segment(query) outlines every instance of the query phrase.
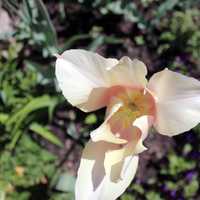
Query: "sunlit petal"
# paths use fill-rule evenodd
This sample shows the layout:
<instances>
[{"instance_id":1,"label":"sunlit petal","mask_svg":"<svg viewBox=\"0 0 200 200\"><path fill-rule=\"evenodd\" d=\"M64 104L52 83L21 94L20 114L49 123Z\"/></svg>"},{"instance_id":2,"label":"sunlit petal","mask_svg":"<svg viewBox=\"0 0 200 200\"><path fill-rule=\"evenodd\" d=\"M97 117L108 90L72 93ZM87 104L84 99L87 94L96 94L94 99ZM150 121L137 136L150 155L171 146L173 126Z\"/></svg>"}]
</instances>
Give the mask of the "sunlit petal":
<instances>
[{"instance_id":1,"label":"sunlit petal","mask_svg":"<svg viewBox=\"0 0 200 200\"><path fill-rule=\"evenodd\" d=\"M122 194L131 182L135 175L138 164L138 157L132 155L124 154L125 150L119 149L120 146L105 142L94 142L90 141L86 146L83 153L80 165L78 172L78 176L76 184L76 200L114 200ZM120 174L120 179L116 181L111 180L114 176L114 174Z\"/></svg>"},{"instance_id":2,"label":"sunlit petal","mask_svg":"<svg viewBox=\"0 0 200 200\"><path fill-rule=\"evenodd\" d=\"M132 60L128 57L125 57L121 58L118 64L112 67L109 71L111 79L111 84L114 85L120 85L138 87L142 87L146 85L147 81L145 77L147 74L147 69L144 63L136 59Z\"/></svg>"},{"instance_id":3,"label":"sunlit petal","mask_svg":"<svg viewBox=\"0 0 200 200\"><path fill-rule=\"evenodd\" d=\"M122 105L123 104L119 102L114 105L110 111L108 116L102 125L95 130L91 132L90 136L91 136L92 141L96 142L100 141L104 141L117 144L122 144L127 143L127 140L119 138L119 137L112 132L110 125L108 122L109 119L111 119L115 112L116 113Z\"/></svg>"},{"instance_id":4,"label":"sunlit petal","mask_svg":"<svg viewBox=\"0 0 200 200\"><path fill-rule=\"evenodd\" d=\"M155 97L156 103L156 114L155 127L159 133L166 135L172 136L189 130L195 126L200 122L200 82L197 80L166 69L155 74L150 80L148 87L150 91L151 90Z\"/></svg>"},{"instance_id":5,"label":"sunlit petal","mask_svg":"<svg viewBox=\"0 0 200 200\"><path fill-rule=\"evenodd\" d=\"M85 111L89 111L97 109L101 107L105 106L105 101L104 103L102 99L105 91L105 89L109 87L109 76L106 69L107 68L117 64L119 62L115 59L106 59L99 55L98 54L83 50L66 50L62 55L58 56L56 63L56 75L58 82L63 94L66 98L72 105L76 106Z\"/></svg>"},{"instance_id":6,"label":"sunlit petal","mask_svg":"<svg viewBox=\"0 0 200 200\"><path fill-rule=\"evenodd\" d=\"M148 115L144 115L138 118L133 122L133 126L137 127L138 128L139 128L142 133L142 137L141 135L142 140L146 139L146 138L148 134L149 129L151 126L153 122L153 118L154 120L153 116Z\"/></svg>"},{"instance_id":7,"label":"sunlit petal","mask_svg":"<svg viewBox=\"0 0 200 200\"><path fill-rule=\"evenodd\" d=\"M153 117L151 116L145 115L143 116L142 116L138 118L133 122L133 126L138 128L141 134L141 136L137 142L136 147L135 145L134 153L137 154L141 153L146 150L148 149L143 145L143 141L145 140L148 135L149 128L150 128L153 122Z\"/></svg>"}]
</instances>

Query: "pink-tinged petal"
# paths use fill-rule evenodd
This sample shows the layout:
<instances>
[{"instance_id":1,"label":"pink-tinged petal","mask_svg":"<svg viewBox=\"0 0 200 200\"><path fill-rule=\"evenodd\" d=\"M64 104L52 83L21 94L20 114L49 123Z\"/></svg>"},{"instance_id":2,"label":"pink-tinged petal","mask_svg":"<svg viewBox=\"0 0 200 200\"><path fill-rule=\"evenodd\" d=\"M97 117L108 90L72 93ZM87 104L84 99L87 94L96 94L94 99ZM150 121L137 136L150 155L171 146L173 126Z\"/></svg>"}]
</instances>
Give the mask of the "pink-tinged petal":
<instances>
[{"instance_id":1,"label":"pink-tinged petal","mask_svg":"<svg viewBox=\"0 0 200 200\"><path fill-rule=\"evenodd\" d=\"M130 147L131 148L131 152L135 155L136 155L148 149L143 145L144 138L145 140L148 134L148 131L152 124L152 116L141 116L134 121L133 124L125 128L121 128L122 124L122 122L121 121L117 121L115 125L110 125L107 121L102 124L98 129L94 130L91 134L91 138L93 142L97 142L102 141L111 143L116 144L126 145Z\"/></svg>"},{"instance_id":2,"label":"pink-tinged petal","mask_svg":"<svg viewBox=\"0 0 200 200\"><path fill-rule=\"evenodd\" d=\"M105 121L100 127L93 131L90 134L92 141L96 142L99 141L104 141L117 144L125 144L131 141L134 141L134 143L138 143L137 150L135 151L140 153L146 149L142 144L143 140L147 137L148 131L151 126L153 122L153 116L149 115L144 115L140 116L140 113L137 110L133 111L123 106L123 103L119 102L113 105L111 110L109 107L109 114ZM140 130L136 130L136 129L136 128ZM137 116L138 114L139 113L139 116Z\"/></svg>"},{"instance_id":3,"label":"pink-tinged petal","mask_svg":"<svg viewBox=\"0 0 200 200\"><path fill-rule=\"evenodd\" d=\"M122 57L117 65L113 66L112 68L108 69L108 71L110 75L110 84L113 85L118 85L135 87L137 88L138 87L140 88L145 86L147 82L147 79L145 78L147 74L147 69L144 63L140 61L137 59L132 60L128 57Z\"/></svg>"},{"instance_id":4,"label":"pink-tinged petal","mask_svg":"<svg viewBox=\"0 0 200 200\"><path fill-rule=\"evenodd\" d=\"M176 135L189 130L195 126L200 122L200 82L197 80L166 69L162 71L155 74L150 80L147 88L151 91L155 98L156 104L156 117L154 125L158 132L165 135L171 136Z\"/></svg>"},{"instance_id":5,"label":"pink-tinged petal","mask_svg":"<svg viewBox=\"0 0 200 200\"><path fill-rule=\"evenodd\" d=\"M83 50L66 50L62 55L58 56L56 63L56 75L58 82L59 86L67 100L73 105L76 106L85 111L90 111L98 109L102 107L107 103L102 100L104 93L109 86L109 77L106 68L112 67L119 62L115 59L107 59L95 53L90 52Z\"/></svg>"},{"instance_id":6,"label":"pink-tinged petal","mask_svg":"<svg viewBox=\"0 0 200 200\"><path fill-rule=\"evenodd\" d=\"M123 87L130 87L133 89L143 88L146 84L147 81L145 77L147 73L146 65L140 61L136 59L132 60L127 57L120 58L120 61L113 59L109 58L107 59L95 53L78 49L80 50L69 50L65 51L61 56L57 55L56 68L56 75L58 82L59 86L67 100L73 105L79 108L84 111L91 111L96 110L107 105L113 93L119 89L123 90Z\"/></svg>"},{"instance_id":7,"label":"pink-tinged petal","mask_svg":"<svg viewBox=\"0 0 200 200\"><path fill-rule=\"evenodd\" d=\"M127 140L119 138L117 135L112 132L110 124L108 122L109 118L110 120L114 114L115 113L119 110L122 105L120 102L114 105L110 111L108 116L104 123L99 127L96 130L92 131L90 135L93 142L104 141L117 144L123 144L127 143Z\"/></svg>"},{"instance_id":8,"label":"pink-tinged petal","mask_svg":"<svg viewBox=\"0 0 200 200\"><path fill-rule=\"evenodd\" d=\"M76 183L76 200L114 200L118 198L126 189L129 185L135 175L138 164L138 157L126 154L122 154L121 151L120 146L105 142L94 142L90 141L86 146L83 152L80 165L78 172L78 175ZM116 181L112 181L112 174L116 174L120 173L121 179ZM121 165L119 169L119 164Z\"/></svg>"}]
</instances>

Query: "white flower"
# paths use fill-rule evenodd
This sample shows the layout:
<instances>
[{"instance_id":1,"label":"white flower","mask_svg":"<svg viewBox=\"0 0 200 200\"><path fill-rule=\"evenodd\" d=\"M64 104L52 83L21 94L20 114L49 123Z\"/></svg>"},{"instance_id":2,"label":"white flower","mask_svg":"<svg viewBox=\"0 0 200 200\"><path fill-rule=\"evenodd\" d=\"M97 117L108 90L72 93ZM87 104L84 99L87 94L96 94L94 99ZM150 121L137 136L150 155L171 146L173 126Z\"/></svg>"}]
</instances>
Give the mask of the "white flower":
<instances>
[{"instance_id":1,"label":"white flower","mask_svg":"<svg viewBox=\"0 0 200 200\"><path fill-rule=\"evenodd\" d=\"M154 126L159 133L170 136L176 135L191 129L200 122L200 82L197 80L166 69L153 75L148 83L145 77L148 72L144 63L136 59L132 60L128 57L124 57L119 60L109 58L107 59L97 54L83 50L68 50L58 57L56 63L56 75L58 82L63 94L70 103L75 106L86 112L93 111L106 106L107 110L106 114L105 121L102 125L91 133L91 139L86 146L83 152L78 174L76 185L76 200L114 200L122 194L131 182L136 172L138 164L138 154L146 149L143 145L143 141L147 136L149 127Z\"/></svg>"}]
</instances>

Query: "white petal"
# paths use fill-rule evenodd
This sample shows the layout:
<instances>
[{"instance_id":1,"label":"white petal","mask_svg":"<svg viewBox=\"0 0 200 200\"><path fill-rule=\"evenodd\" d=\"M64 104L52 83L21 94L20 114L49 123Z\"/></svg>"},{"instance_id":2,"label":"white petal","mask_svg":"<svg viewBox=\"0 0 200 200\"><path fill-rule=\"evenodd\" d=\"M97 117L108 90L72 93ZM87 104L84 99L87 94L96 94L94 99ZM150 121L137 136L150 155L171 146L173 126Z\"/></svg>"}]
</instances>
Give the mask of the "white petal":
<instances>
[{"instance_id":1,"label":"white petal","mask_svg":"<svg viewBox=\"0 0 200 200\"><path fill-rule=\"evenodd\" d=\"M127 143L127 140L125 139L121 139L123 138L118 137L118 135L112 132L109 123L105 122L101 125L101 126L96 129L97 130L92 131L90 135L92 139L92 141L96 142L100 141L104 141L117 144L123 144Z\"/></svg>"},{"instance_id":2,"label":"white petal","mask_svg":"<svg viewBox=\"0 0 200 200\"><path fill-rule=\"evenodd\" d=\"M109 69L111 85L120 85L138 87L143 87L146 85L147 81L145 77L147 74L147 69L144 63L136 59L132 60L130 58L126 57L122 57L117 65L114 66L110 69Z\"/></svg>"},{"instance_id":3,"label":"white petal","mask_svg":"<svg viewBox=\"0 0 200 200\"><path fill-rule=\"evenodd\" d=\"M115 59L106 59L99 55L95 53L90 52L83 50L67 50L60 56L58 56L56 63L56 76L60 87L64 95L71 104L80 108L86 111L94 110L104 106L105 102L101 101L105 92L105 88L109 86L109 79L108 74L106 68L111 67L119 62ZM93 90L98 89L95 91Z\"/></svg>"},{"instance_id":4,"label":"white petal","mask_svg":"<svg viewBox=\"0 0 200 200\"><path fill-rule=\"evenodd\" d=\"M107 90L113 86L125 86L138 87L140 88L145 86L147 81L145 77L147 73L146 65L140 61L136 59L132 60L127 57L124 57L119 61L115 59L107 59L95 53L83 50L66 50L60 57L59 55L56 64L56 75L58 82L63 94L72 105L76 106L84 111L92 111L104 107L107 103L108 99L105 98Z\"/></svg>"},{"instance_id":5,"label":"white petal","mask_svg":"<svg viewBox=\"0 0 200 200\"><path fill-rule=\"evenodd\" d=\"M153 117L149 115L146 115L136 118L130 126L125 128L123 125L123 118L121 118L113 124L110 123L109 120L112 120L113 116L115 118L114 114L119 111L119 109L124 105L120 102L114 105L110 110L109 108L109 114L108 116L102 125L95 130L91 132L90 136L91 136L92 141L96 142L99 141L104 141L116 144L125 144L131 141L135 144L137 145L132 147L134 148L135 146L134 154L137 154L142 152L147 149L144 147L142 143L146 138L148 134L148 131L151 126L153 122ZM123 127L123 129L120 128Z\"/></svg>"},{"instance_id":6,"label":"white petal","mask_svg":"<svg viewBox=\"0 0 200 200\"><path fill-rule=\"evenodd\" d=\"M128 156L130 157L126 157L124 163L122 167L122 174L123 176L120 181L116 182L111 182L109 176L106 176L105 178L97 190L97 194L94 195L94 197L99 197L96 199L101 200L105 200L106 199L113 200L117 199L120 195L124 193L127 188L130 184L134 177L138 166L138 162L139 158L138 156ZM93 198L94 200L95 200L95 198Z\"/></svg>"},{"instance_id":7,"label":"white petal","mask_svg":"<svg viewBox=\"0 0 200 200\"><path fill-rule=\"evenodd\" d=\"M143 116L142 116L138 118L133 122L133 126L138 128L141 134L141 137L136 145L134 150L134 154L138 154L143 152L144 151L148 149L143 145L143 141L145 140L148 135L149 128L150 128L153 122L153 117L151 116L145 115Z\"/></svg>"},{"instance_id":8,"label":"white petal","mask_svg":"<svg viewBox=\"0 0 200 200\"><path fill-rule=\"evenodd\" d=\"M121 180L114 182L111 181L112 166L113 162L109 162L107 160L105 165L107 169L105 169L104 164L105 155L112 150L115 155L117 161L116 145L104 142L100 142L96 143L90 141L87 145L83 153L80 165L78 172L78 177L76 183L76 200L114 200L118 197L124 192L131 182L135 175L138 164L138 156L128 156L124 158L120 157L121 153L119 156L119 160L124 159L123 164L121 168ZM111 152L107 159L111 156L113 157Z\"/></svg>"},{"instance_id":9,"label":"white petal","mask_svg":"<svg viewBox=\"0 0 200 200\"><path fill-rule=\"evenodd\" d=\"M148 87L155 96L156 104L156 120L154 125L158 132L162 134L171 136L176 135L189 130L195 126L200 122L200 82L197 80L166 69L155 74L150 80Z\"/></svg>"},{"instance_id":10,"label":"white petal","mask_svg":"<svg viewBox=\"0 0 200 200\"><path fill-rule=\"evenodd\" d=\"M111 128L108 122L108 121L113 115L113 114L117 112L122 105L122 103L120 102L118 103L116 103L113 107L112 105L112 109L110 109L108 116L104 122L98 128L91 132L90 136L93 142L104 141L105 141L117 144L124 144L128 142L124 139L119 138L114 134L112 133Z\"/></svg>"},{"instance_id":11,"label":"white petal","mask_svg":"<svg viewBox=\"0 0 200 200\"><path fill-rule=\"evenodd\" d=\"M153 122L153 117L148 115L144 115L138 118L133 122L133 126L138 127L136 128L140 129L141 133L142 133L141 138L142 140L146 139L146 138L148 134L149 129L151 126Z\"/></svg>"}]
</instances>

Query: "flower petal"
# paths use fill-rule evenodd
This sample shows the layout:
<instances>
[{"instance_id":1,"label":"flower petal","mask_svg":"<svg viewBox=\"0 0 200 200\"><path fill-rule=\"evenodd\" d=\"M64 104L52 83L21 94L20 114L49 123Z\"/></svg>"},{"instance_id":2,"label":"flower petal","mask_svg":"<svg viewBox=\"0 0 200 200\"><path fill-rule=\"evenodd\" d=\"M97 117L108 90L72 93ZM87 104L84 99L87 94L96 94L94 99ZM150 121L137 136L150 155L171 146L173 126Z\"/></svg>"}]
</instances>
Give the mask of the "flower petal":
<instances>
[{"instance_id":1,"label":"flower petal","mask_svg":"<svg viewBox=\"0 0 200 200\"><path fill-rule=\"evenodd\" d=\"M200 82L197 80L166 69L156 74L150 79L149 85L148 83L148 88L154 95L156 102L156 119L154 125L158 132L162 134L171 136L176 135L189 130L195 126L200 122Z\"/></svg>"},{"instance_id":2,"label":"flower petal","mask_svg":"<svg viewBox=\"0 0 200 200\"><path fill-rule=\"evenodd\" d=\"M111 67L119 62L115 59L106 59L99 55L95 53L90 52L83 50L67 50L60 56L58 56L56 63L56 75L58 82L63 94L66 98L72 105L76 106L85 111L89 111L97 109L105 106L105 102L101 101L101 97L102 98L107 87L109 87L109 79L108 74L106 68Z\"/></svg>"},{"instance_id":3,"label":"flower petal","mask_svg":"<svg viewBox=\"0 0 200 200\"><path fill-rule=\"evenodd\" d=\"M64 52L61 56L58 56L56 63L56 76L60 87L64 95L71 104L79 108L84 111L91 111L96 110L107 105L109 99L104 96L109 96L109 92L108 89L114 86L130 86L134 88L141 87L145 86L147 81L145 77L147 73L146 65L140 61L136 59L132 61L130 58L126 57L121 58L120 61L113 59L109 58L107 59L95 53L78 49L80 50L68 50ZM114 92L111 89L110 93Z\"/></svg>"},{"instance_id":4,"label":"flower petal","mask_svg":"<svg viewBox=\"0 0 200 200\"><path fill-rule=\"evenodd\" d=\"M124 144L128 142L126 139L121 139L123 138L118 137L118 135L113 133L109 124L110 123L104 122L100 127L93 131L92 131L90 135L92 139L92 141L96 142L100 141L104 141L116 144Z\"/></svg>"},{"instance_id":5,"label":"flower petal","mask_svg":"<svg viewBox=\"0 0 200 200\"><path fill-rule=\"evenodd\" d=\"M118 103L117 103L110 109L108 117L106 119L102 125L96 129L97 130L92 131L90 135L93 142L104 141L117 144L123 144L127 143L127 140L123 139L120 138L115 135L112 131L109 123L108 122L109 119L111 119L115 112L116 113L122 105L120 102Z\"/></svg>"},{"instance_id":6,"label":"flower petal","mask_svg":"<svg viewBox=\"0 0 200 200\"><path fill-rule=\"evenodd\" d=\"M138 164L138 156L131 156L123 157L121 153L115 148L119 145L114 145L110 143L104 142L94 142L90 141L86 146L83 153L80 165L78 172L78 175L76 183L76 200L114 200L122 194L131 182L135 175ZM114 166L113 163L121 162L122 159L123 161L121 168L121 180L115 182L111 181L111 173L115 172L116 167L118 170L118 166ZM114 158L112 157L116 157L110 161L109 163L109 159Z\"/></svg>"},{"instance_id":7,"label":"flower petal","mask_svg":"<svg viewBox=\"0 0 200 200\"><path fill-rule=\"evenodd\" d=\"M148 135L148 131L151 126L153 122L153 118L154 120L153 116L148 115L144 115L138 118L133 122L133 126L137 127L139 130L140 128L140 130L142 134L141 139L142 137L142 140L146 139L147 135Z\"/></svg>"},{"instance_id":8,"label":"flower petal","mask_svg":"<svg viewBox=\"0 0 200 200\"><path fill-rule=\"evenodd\" d=\"M108 107L109 111L109 115L108 116L102 125L95 130L91 132L90 136L91 136L92 141L96 142L99 141L104 141L116 144L125 144L131 141L134 141L134 144L138 142L138 146L137 144L135 152L141 153L143 151L147 149L142 144L143 140L147 137L148 131L151 126L153 122L153 117L149 115L144 115L139 117L135 117L135 118L131 123L127 123L126 114L127 113L122 113L124 112L119 109L123 108L123 104L122 102L118 102L111 107ZM135 130L138 129L140 130Z\"/></svg>"},{"instance_id":9,"label":"flower petal","mask_svg":"<svg viewBox=\"0 0 200 200\"><path fill-rule=\"evenodd\" d=\"M143 87L146 85L147 81L145 77L147 74L147 69L144 63L136 59L132 60L128 57L122 57L117 65L114 66L110 69L109 69L111 85L119 85L137 87Z\"/></svg>"},{"instance_id":10,"label":"flower petal","mask_svg":"<svg viewBox=\"0 0 200 200\"><path fill-rule=\"evenodd\" d=\"M148 149L143 145L143 141L145 140L148 135L149 128L150 128L153 122L153 116L143 115L145 116L142 116L138 118L133 122L133 126L138 128L141 134L141 136L135 147L134 152L134 154L138 154L143 152L144 151Z\"/></svg>"}]
</instances>

